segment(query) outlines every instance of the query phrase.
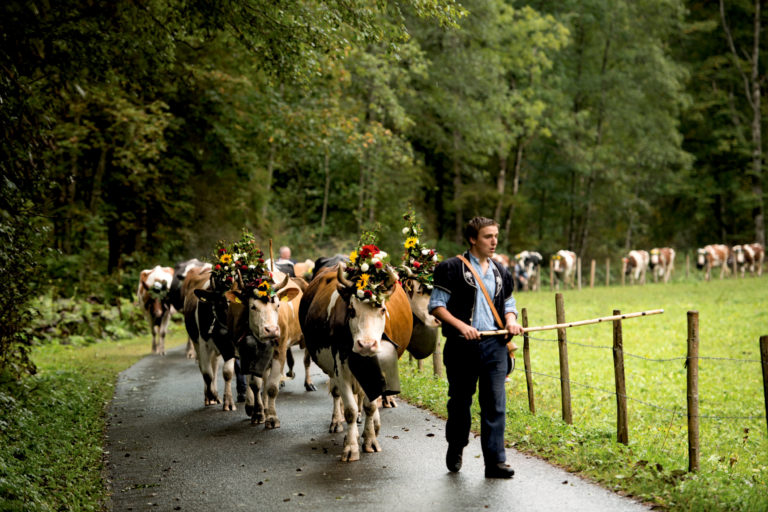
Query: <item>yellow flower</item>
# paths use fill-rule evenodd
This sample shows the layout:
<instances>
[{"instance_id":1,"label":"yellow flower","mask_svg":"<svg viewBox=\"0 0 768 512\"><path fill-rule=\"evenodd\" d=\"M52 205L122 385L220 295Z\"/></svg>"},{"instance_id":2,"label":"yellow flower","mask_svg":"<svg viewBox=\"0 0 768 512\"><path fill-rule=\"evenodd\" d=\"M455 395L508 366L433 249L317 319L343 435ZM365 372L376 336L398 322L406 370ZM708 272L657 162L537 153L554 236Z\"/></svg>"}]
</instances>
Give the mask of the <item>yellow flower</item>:
<instances>
[{"instance_id":1,"label":"yellow flower","mask_svg":"<svg viewBox=\"0 0 768 512\"><path fill-rule=\"evenodd\" d=\"M367 286L370 275L366 273L365 273L360 276L360 278L357 282L357 289L362 289L366 287Z\"/></svg>"},{"instance_id":2,"label":"yellow flower","mask_svg":"<svg viewBox=\"0 0 768 512\"><path fill-rule=\"evenodd\" d=\"M357 252L354 249L350 254L350 260L352 264L354 264L358 256Z\"/></svg>"},{"instance_id":3,"label":"yellow flower","mask_svg":"<svg viewBox=\"0 0 768 512\"><path fill-rule=\"evenodd\" d=\"M415 247L418 242L418 238L414 237L410 237L408 238L407 238L404 244L404 248L409 249Z\"/></svg>"},{"instance_id":4,"label":"yellow flower","mask_svg":"<svg viewBox=\"0 0 768 512\"><path fill-rule=\"evenodd\" d=\"M269 283L270 282L264 281L258 285L259 290L263 290L267 291L270 289L270 285Z\"/></svg>"},{"instance_id":5,"label":"yellow flower","mask_svg":"<svg viewBox=\"0 0 768 512\"><path fill-rule=\"evenodd\" d=\"M224 253L220 258L220 262L225 264L228 265L232 260L232 256L229 254Z\"/></svg>"},{"instance_id":6,"label":"yellow flower","mask_svg":"<svg viewBox=\"0 0 768 512\"><path fill-rule=\"evenodd\" d=\"M257 293L258 297L264 297L268 295L267 291L258 291Z\"/></svg>"}]
</instances>

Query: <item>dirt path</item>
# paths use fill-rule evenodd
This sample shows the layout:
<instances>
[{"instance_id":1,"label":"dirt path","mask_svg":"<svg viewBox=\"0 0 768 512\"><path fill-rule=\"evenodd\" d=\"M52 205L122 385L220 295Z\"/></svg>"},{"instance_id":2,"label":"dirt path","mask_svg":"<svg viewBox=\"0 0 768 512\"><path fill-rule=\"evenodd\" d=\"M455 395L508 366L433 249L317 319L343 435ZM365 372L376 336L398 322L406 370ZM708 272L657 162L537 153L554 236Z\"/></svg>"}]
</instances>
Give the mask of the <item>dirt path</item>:
<instances>
[{"instance_id":1,"label":"dirt path","mask_svg":"<svg viewBox=\"0 0 768 512\"><path fill-rule=\"evenodd\" d=\"M400 402L399 408L382 410L381 453L361 455L361 461L342 464L340 456L344 434L327 433L332 408L325 375L313 365L312 376L320 390L309 394L302 389L303 370L299 365L297 378L286 385L277 401L282 428L266 431L262 425L252 426L240 403L236 412L223 412L219 406L203 407L202 379L195 363L184 357L184 346L171 350L166 357L149 356L121 374L110 409L107 436L107 470L112 489L111 509L116 511L173 510L199 511L276 510L421 510L462 511L466 510L543 511L642 511L650 509L538 460L508 449L508 461L517 472L511 481L484 479L479 439L472 440L464 454L464 468L457 474L448 473L444 464L444 421L427 412Z\"/></svg>"}]
</instances>

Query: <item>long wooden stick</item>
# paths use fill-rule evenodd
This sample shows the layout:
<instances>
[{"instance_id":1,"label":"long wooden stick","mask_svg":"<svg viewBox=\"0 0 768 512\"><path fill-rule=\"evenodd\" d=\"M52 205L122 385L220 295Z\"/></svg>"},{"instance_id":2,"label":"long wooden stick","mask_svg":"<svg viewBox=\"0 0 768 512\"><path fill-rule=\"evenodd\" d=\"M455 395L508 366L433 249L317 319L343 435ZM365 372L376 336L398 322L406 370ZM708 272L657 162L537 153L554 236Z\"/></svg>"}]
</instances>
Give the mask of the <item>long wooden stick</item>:
<instances>
[{"instance_id":1,"label":"long wooden stick","mask_svg":"<svg viewBox=\"0 0 768 512\"><path fill-rule=\"evenodd\" d=\"M273 274L274 272L274 264L273 249L272 240L270 237L269 242L270 263L270 270Z\"/></svg>"},{"instance_id":2,"label":"long wooden stick","mask_svg":"<svg viewBox=\"0 0 768 512\"><path fill-rule=\"evenodd\" d=\"M524 327L523 332L530 332L552 330L563 328L574 327L612 321L645 316L664 313L663 309L652 310L604 317L579 321L574 322L540 326ZM480 336L495 336L507 334L507 329L502 330L480 331Z\"/></svg>"}]
</instances>

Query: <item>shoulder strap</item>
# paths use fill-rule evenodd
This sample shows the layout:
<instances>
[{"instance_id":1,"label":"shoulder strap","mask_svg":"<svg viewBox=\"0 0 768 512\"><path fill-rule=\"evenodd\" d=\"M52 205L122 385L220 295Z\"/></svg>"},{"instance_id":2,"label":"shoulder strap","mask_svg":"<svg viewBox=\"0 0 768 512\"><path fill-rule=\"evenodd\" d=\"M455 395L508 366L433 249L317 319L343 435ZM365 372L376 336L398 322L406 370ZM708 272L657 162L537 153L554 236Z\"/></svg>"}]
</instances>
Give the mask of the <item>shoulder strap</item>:
<instances>
[{"instance_id":1,"label":"shoulder strap","mask_svg":"<svg viewBox=\"0 0 768 512\"><path fill-rule=\"evenodd\" d=\"M499 315L486 289L482 280L476 271L471 263L462 255L457 255L457 257L467 266L474 276L479 288L483 293L490 307L493 314L494 318L498 325L500 329L505 329L505 324L501 320Z\"/></svg>"}]
</instances>

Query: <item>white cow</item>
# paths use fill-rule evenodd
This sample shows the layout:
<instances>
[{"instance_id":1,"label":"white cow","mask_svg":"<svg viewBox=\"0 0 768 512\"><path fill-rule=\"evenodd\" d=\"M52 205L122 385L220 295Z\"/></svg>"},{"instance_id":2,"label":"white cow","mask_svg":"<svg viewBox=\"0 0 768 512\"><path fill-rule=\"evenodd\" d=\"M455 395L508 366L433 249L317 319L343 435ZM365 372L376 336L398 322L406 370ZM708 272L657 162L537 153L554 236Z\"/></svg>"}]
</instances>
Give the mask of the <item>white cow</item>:
<instances>
[{"instance_id":1,"label":"white cow","mask_svg":"<svg viewBox=\"0 0 768 512\"><path fill-rule=\"evenodd\" d=\"M705 280L710 280L711 273L711 269L715 267L721 267L720 278L730 273L728 265L728 260L730 256L730 250L728 246L721 244L711 244L697 250L697 268L705 270Z\"/></svg>"},{"instance_id":2,"label":"white cow","mask_svg":"<svg viewBox=\"0 0 768 512\"><path fill-rule=\"evenodd\" d=\"M162 267L158 265L152 269L142 270L137 291L137 305L143 309L149 321L152 332L152 353L165 355L164 344L168 325L173 309L170 299L169 294L174 274L174 269L169 267Z\"/></svg>"},{"instance_id":3,"label":"white cow","mask_svg":"<svg viewBox=\"0 0 768 512\"><path fill-rule=\"evenodd\" d=\"M629 252L628 256L622 259L625 274L630 276L632 285L639 282L639 284L645 284L646 273L650 262L650 257L648 252L644 250L633 250Z\"/></svg>"},{"instance_id":4,"label":"white cow","mask_svg":"<svg viewBox=\"0 0 768 512\"><path fill-rule=\"evenodd\" d=\"M762 245L757 242L752 244L737 245L732 248L736 263L743 278L747 268L751 274L761 276L764 260L764 249Z\"/></svg>"},{"instance_id":5,"label":"white cow","mask_svg":"<svg viewBox=\"0 0 768 512\"><path fill-rule=\"evenodd\" d=\"M675 250L673 248L655 248L651 250L650 257L650 267L654 273L654 280L658 277L663 278L663 282L667 283L674 269Z\"/></svg>"},{"instance_id":6,"label":"white cow","mask_svg":"<svg viewBox=\"0 0 768 512\"><path fill-rule=\"evenodd\" d=\"M557 277L564 282L566 287L568 286L573 287L574 285L573 278L577 260L577 256L574 252L566 250L559 250L552 258L550 264L557 280ZM557 284L557 289L559 289L559 281Z\"/></svg>"}]
</instances>

